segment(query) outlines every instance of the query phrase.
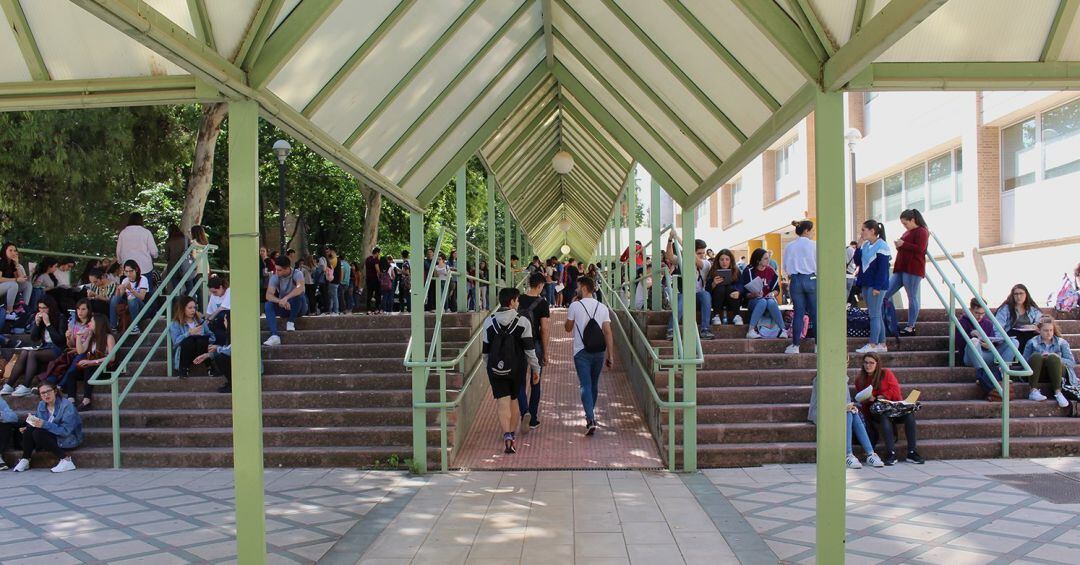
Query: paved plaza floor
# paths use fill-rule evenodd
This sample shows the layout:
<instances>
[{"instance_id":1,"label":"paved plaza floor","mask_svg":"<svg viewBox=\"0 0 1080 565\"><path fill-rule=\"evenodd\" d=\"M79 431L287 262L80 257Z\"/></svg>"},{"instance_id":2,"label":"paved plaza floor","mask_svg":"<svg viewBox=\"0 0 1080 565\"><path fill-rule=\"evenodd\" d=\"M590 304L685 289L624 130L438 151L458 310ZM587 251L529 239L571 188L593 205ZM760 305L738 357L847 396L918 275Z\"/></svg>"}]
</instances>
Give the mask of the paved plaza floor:
<instances>
[{"instance_id":1,"label":"paved plaza floor","mask_svg":"<svg viewBox=\"0 0 1080 565\"><path fill-rule=\"evenodd\" d=\"M459 564L576 563L580 564L755 563L813 563L814 513L814 466L786 465L744 469L707 470L690 476L650 471L570 471L470 472L414 477L405 472L334 469L269 469L266 473L268 543L271 563ZM1061 486L1055 492L1075 491L1080 479L1080 459L934 461L922 466L903 464L891 468L848 471L848 563L946 563L953 565L992 563L1077 563L1080 555L1080 502L1053 503L1029 492L1017 477L1035 475L1035 481ZM0 563L223 563L235 561L232 470L132 470L83 470L57 475L38 469L24 474L0 473Z\"/></svg>"}]
</instances>

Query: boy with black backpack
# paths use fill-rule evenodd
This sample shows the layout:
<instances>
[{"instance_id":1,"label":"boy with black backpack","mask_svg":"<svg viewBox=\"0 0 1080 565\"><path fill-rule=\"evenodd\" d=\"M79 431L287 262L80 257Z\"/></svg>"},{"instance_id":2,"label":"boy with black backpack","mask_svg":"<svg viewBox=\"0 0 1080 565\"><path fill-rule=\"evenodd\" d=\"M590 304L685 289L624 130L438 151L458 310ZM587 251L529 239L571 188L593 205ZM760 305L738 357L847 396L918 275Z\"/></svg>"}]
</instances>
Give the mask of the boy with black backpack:
<instances>
[{"instance_id":1,"label":"boy with black backpack","mask_svg":"<svg viewBox=\"0 0 1080 565\"><path fill-rule=\"evenodd\" d=\"M497 411L500 424L503 430L504 452L508 454L516 453L514 442L515 438L516 421L513 414L513 401L517 399L528 369L540 373L540 367L535 350L531 324L518 313L520 292L514 288L502 288L499 293L500 308L485 320L483 331L483 350L492 392L497 404Z\"/></svg>"},{"instance_id":2,"label":"boy with black backpack","mask_svg":"<svg viewBox=\"0 0 1080 565\"><path fill-rule=\"evenodd\" d=\"M582 403L586 418L586 436L593 435L597 427L594 410L598 395L599 378L603 367L611 367L613 363L613 340L610 322L610 314L607 307L594 298L595 284L591 278L583 277L578 280L578 295L573 303L569 306L564 327L567 332L573 334L574 365L579 378Z\"/></svg>"},{"instance_id":3,"label":"boy with black backpack","mask_svg":"<svg viewBox=\"0 0 1080 565\"><path fill-rule=\"evenodd\" d=\"M541 390L541 377L542 369L546 364L547 341L550 335L550 306L547 300L541 296L547 284L547 278L541 270L536 270L530 274L528 281L529 287L525 294L519 297L518 313L528 321L533 333L536 354L539 360L541 371L531 373L529 378L522 380L518 396L518 401L522 422L522 430L525 430L524 418L529 415L528 429L536 429L540 424L538 413Z\"/></svg>"}]
</instances>

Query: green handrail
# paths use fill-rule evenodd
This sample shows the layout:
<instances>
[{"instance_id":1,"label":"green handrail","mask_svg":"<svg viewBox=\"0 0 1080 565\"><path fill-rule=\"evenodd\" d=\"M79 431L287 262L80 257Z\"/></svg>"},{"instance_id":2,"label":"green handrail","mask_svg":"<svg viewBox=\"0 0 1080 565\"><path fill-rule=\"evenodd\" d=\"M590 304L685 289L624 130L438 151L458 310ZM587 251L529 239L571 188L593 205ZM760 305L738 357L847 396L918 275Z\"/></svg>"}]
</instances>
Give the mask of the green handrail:
<instances>
[{"instance_id":1,"label":"green handrail","mask_svg":"<svg viewBox=\"0 0 1080 565\"><path fill-rule=\"evenodd\" d=\"M1001 371L1005 385L992 378L990 380L1002 399L1002 457L1006 458L1010 457L1010 385L1013 377L1025 377L1033 374L1031 367L991 311L979 293L936 234L931 233L931 237L962 281L986 313L998 334L1003 336L1015 359L1021 365L1021 369L1015 370L1005 361L996 347L990 348L994 359ZM969 321L971 321L981 341L989 342L989 337L977 321L967 304L958 299L957 287L928 248L926 254L929 263L934 267L949 291L949 299L946 299L936 283L929 278L925 279L946 310L949 322L949 367L955 367L955 344L956 328L961 323L956 315L957 302ZM961 332L960 334L968 348L981 348L970 336ZM993 374L985 360L980 355L976 357L980 368L989 375Z\"/></svg>"},{"instance_id":2,"label":"green handrail","mask_svg":"<svg viewBox=\"0 0 1080 565\"><path fill-rule=\"evenodd\" d=\"M20 254L31 255L45 257L64 257L85 260L99 260L107 258L105 255L95 255L71 253L20 247L19 250ZM223 269L212 269L217 273L228 274L230 271ZM158 267L167 267L167 263L155 262L154 265Z\"/></svg>"},{"instance_id":3,"label":"green handrail","mask_svg":"<svg viewBox=\"0 0 1080 565\"><path fill-rule=\"evenodd\" d=\"M154 291L145 301L145 307L135 316L127 330L122 334L111 351L106 355L87 383L89 385L110 385L111 401L113 459L114 468L121 468L120 444L120 406L164 341L166 345L166 368L168 376L172 377L172 346L167 327L171 323L172 301L181 294L185 283L198 273L201 267L208 264L209 255L217 250L217 246L193 244L184 252L195 260L189 264L185 261L178 262L159 283ZM150 334L150 329L164 318L166 326L153 343L121 393L119 387L120 376L125 373L128 365ZM108 369L123 347L129 348L115 370ZM151 320L143 326L143 331L137 334L132 330L146 319ZM201 278L201 288L204 298L207 292L206 277ZM149 316L152 305L160 301L160 306ZM192 296L196 289L192 289L187 295ZM166 291L171 282L172 290ZM181 269L187 263L187 269Z\"/></svg>"}]
</instances>

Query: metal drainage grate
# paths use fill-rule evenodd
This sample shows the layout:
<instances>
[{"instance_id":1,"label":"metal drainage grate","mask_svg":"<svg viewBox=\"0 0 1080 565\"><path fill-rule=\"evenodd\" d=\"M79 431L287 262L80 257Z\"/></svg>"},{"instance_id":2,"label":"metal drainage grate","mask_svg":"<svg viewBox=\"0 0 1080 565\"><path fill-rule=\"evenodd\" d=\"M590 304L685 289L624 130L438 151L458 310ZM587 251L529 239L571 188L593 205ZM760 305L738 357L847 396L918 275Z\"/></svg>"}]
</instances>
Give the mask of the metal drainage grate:
<instances>
[{"instance_id":1,"label":"metal drainage grate","mask_svg":"<svg viewBox=\"0 0 1080 565\"><path fill-rule=\"evenodd\" d=\"M1080 504L1080 473L1071 473L1055 472L1057 473L988 475L988 477L1035 496L1054 504Z\"/></svg>"}]
</instances>

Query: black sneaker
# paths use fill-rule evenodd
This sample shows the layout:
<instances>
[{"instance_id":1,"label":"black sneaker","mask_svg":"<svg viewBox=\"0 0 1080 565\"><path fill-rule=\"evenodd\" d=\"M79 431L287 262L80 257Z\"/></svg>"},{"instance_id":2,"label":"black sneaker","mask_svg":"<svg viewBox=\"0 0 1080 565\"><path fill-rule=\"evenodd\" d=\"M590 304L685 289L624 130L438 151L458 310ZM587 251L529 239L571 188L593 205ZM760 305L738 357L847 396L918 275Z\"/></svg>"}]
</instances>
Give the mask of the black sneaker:
<instances>
[{"instance_id":1,"label":"black sneaker","mask_svg":"<svg viewBox=\"0 0 1080 565\"><path fill-rule=\"evenodd\" d=\"M537 419L533 419L529 424L529 429L534 430L541 426L541 422Z\"/></svg>"},{"instance_id":2,"label":"black sneaker","mask_svg":"<svg viewBox=\"0 0 1080 565\"><path fill-rule=\"evenodd\" d=\"M885 466L894 466L897 462L897 458L895 452L889 452L886 457L884 461Z\"/></svg>"},{"instance_id":3,"label":"black sneaker","mask_svg":"<svg viewBox=\"0 0 1080 565\"><path fill-rule=\"evenodd\" d=\"M715 337L711 330L704 330L700 332L700 337L703 339L714 339Z\"/></svg>"},{"instance_id":4,"label":"black sneaker","mask_svg":"<svg viewBox=\"0 0 1080 565\"><path fill-rule=\"evenodd\" d=\"M515 444L514 439L510 438L504 440L504 454L515 454L516 452Z\"/></svg>"},{"instance_id":5,"label":"black sneaker","mask_svg":"<svg viewBox=\"0 0 1080 565\"><path fill-rule=\"evenodd\" d=\"M917 334L915 328L905 326L898 331L901 336L913 336Z\"/></svg>"},{"instance_id":6,"label":"black sneaker","mask_svg":"<svg viewBox=\"0 0 1080 565\"><path fill-rule=\"evenodd\" d=\"M665 334L665 339L668 340L672 340L673 338L673 330L667 330Z\"/></svg>"},{"instance_id":7,"label":"black sneaker","mask_svg":"<svg viewBox=\"0 0 1080 565\"><path fill-rule=\"evenodd\" d=\"M231 385L229 384L225 384L220 387L216 390L220 393L231 393Z\"/></svg>"},{"instance_id":8,"label":"black sneaker","mask_svg":"<svg viewBox=\"0 0 1080 565\"><path fill-rule=\"evenodd\" d=\"M597 428L597 424L594 421L592 422L587 423L587 427L586 436L593 436Z\"/></svg>"},{"instance_id":9,"label":"black sneaker","mask_svg":"<svg viewBox=\"0 0 1080 565\"><path fill-rule=\"evenodd\" d=\"M907 461L916 464L924 464L925 462L924 458L915 451L912 450L907 453Z\"/></svg>"}]
</instances>

